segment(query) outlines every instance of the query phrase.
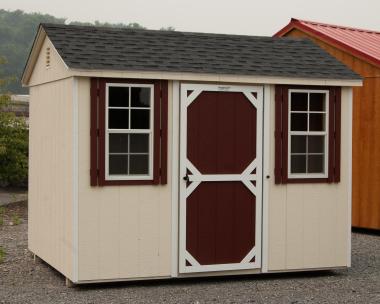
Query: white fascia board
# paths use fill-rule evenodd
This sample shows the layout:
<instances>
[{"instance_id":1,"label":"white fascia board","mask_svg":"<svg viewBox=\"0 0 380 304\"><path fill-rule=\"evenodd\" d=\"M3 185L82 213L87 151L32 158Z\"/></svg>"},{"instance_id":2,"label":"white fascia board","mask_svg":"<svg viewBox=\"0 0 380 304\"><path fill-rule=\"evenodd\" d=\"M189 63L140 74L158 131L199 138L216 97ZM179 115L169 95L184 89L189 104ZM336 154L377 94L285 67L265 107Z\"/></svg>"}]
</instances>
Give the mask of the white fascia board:
<instances>
[{"instance_id":1,"label":"white fascia board","mask_svg":"<svg viewBox=\"0 0 380 304\"><path fill-rule=\"evenodd\" d=\"M32 48L29 54L25 68L22 75L21 82L23 87L28 86L28 83L39 54L45 38L47 36L46 33L40 25L36 37L33 43Z\"/></svg>"},{"instance_id":2,"label":"white fascia board","mask_svg":"<svg viewBox=\"0 0 380 304\"><path fill-rule=\"evenodd\" d=\"M324 79L302 78L275 77L269 76L256 76L238 75L216 74L194 73L169 72L149 71L126 71L104 70L71 69L73 76L92 77L126 78L149 79L159 79L185 81L208 81L215 82L238 83L263 84L274 84L297 85L308 85L331 86L344 86L349 87L358 86L362 86L363 82L362 80L348 79L349 80L339 79Z\"/></svg>"}]
</instances>

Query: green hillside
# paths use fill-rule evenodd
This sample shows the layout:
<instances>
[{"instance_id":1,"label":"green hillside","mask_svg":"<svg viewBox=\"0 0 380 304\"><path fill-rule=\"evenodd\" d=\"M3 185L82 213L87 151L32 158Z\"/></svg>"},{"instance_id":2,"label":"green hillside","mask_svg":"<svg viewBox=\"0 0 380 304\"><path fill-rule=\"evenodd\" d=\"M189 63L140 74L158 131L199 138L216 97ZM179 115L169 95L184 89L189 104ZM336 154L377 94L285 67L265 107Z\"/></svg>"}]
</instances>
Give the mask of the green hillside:
<instances>
[{"instance_id":1,"label":"green hillside","mask_svg":"<svg viewBox=\"0 0 380 304\"><path fill-rule=\"evenodd\" d=\"M7 62L7 64L0 65L0 80L14 75L15 80L8 84L4 89L8 92L15 94L27 94L28 90L26 88L22 88L20 82L21 75L35 35L37 27L41 23L65 23L66 19L64 18L57 18L51 15L38 13L26 13L20 10L10 11L0 9L0 56L4 58ZM137 23L130 23L126 24L122 23L115 24L96 22L93 23L72 22L69 24L102 26L144 28Z\"/></svg>"}]
</instances>

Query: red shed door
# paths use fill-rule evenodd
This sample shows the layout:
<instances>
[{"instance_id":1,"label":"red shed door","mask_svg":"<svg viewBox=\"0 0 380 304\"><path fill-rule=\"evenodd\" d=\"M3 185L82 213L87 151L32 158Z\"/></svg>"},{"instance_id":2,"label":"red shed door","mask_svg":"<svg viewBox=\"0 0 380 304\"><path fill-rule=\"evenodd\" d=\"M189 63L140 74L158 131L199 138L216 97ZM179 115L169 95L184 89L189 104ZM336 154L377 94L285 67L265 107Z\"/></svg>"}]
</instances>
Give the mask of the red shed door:
<instances>
[{"instance_id":1,"label":"red shed door","mask_svg":"<svg viewBox=\"0 0 380 304\"><path fill-rule=\"evenodd\" d=\"M262 119L263 91L262 87L242 86L228 86L197 84L182 84L181 90L180 187L180 241L179 268L181 273L230 270L259 268L261 264L261 203L262 181Z\"/></svg>"}]
</instances>

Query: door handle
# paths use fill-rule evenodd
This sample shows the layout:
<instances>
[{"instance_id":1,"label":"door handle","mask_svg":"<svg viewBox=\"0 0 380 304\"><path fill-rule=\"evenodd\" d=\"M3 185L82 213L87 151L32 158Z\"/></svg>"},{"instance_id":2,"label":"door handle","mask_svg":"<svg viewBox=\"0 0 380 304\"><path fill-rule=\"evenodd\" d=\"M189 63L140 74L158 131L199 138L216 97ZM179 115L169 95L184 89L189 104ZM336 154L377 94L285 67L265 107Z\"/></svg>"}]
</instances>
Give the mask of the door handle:
<instances>
[{"instance_id":1,"label":"door handle","mask_svg":"<svg viewBox=\"0 0 380 304\"><path fill-rule=\"evenodd\" d=\"M183 178L184 181L189 182L189 177L187 173Z\"/></svg>"}]
</instances>

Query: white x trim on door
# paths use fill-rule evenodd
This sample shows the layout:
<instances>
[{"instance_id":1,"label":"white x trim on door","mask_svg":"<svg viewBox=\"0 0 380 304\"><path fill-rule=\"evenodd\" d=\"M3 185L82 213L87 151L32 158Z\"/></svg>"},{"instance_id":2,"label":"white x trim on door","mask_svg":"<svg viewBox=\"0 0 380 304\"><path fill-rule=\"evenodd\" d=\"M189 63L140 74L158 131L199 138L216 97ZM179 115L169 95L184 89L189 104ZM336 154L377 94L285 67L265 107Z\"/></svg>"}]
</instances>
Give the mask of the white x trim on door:
<instances>
[{"instance_id":1,"label":"white x trim on door","mask_svg":"<svg viewBox=\"0 0 380 304\"><path fill-rule=\"evenodd\" d=\"M180 92L181 113L180 138L180 207L179 205L180 213L179 222L180 226L179 243L179 271L183 273L247 269L261 268L261 219L262 197L262 134L263 102L263 88L258 86L224 86L205 84L182 84ZM211 182L214 181L241 181L256 198L255 223L255 245L247 254L240 263L209 265L200 265L198 261L186 250L186 200L197 187L203 182ZM202 174L187 157L187 108L203 91L230 92L241 92L251 102L252 106L256 108L257 114L256 139L256 158L239 174ZM186 259L191 265L186 265ZM188 96L188 91L193 91L191 92ZM186 180L181 179L186 176ZM187 186L187 182L192 182L188 185ZM252 94L255 93L256 97Z\"/></svg>"}]
</instances>

